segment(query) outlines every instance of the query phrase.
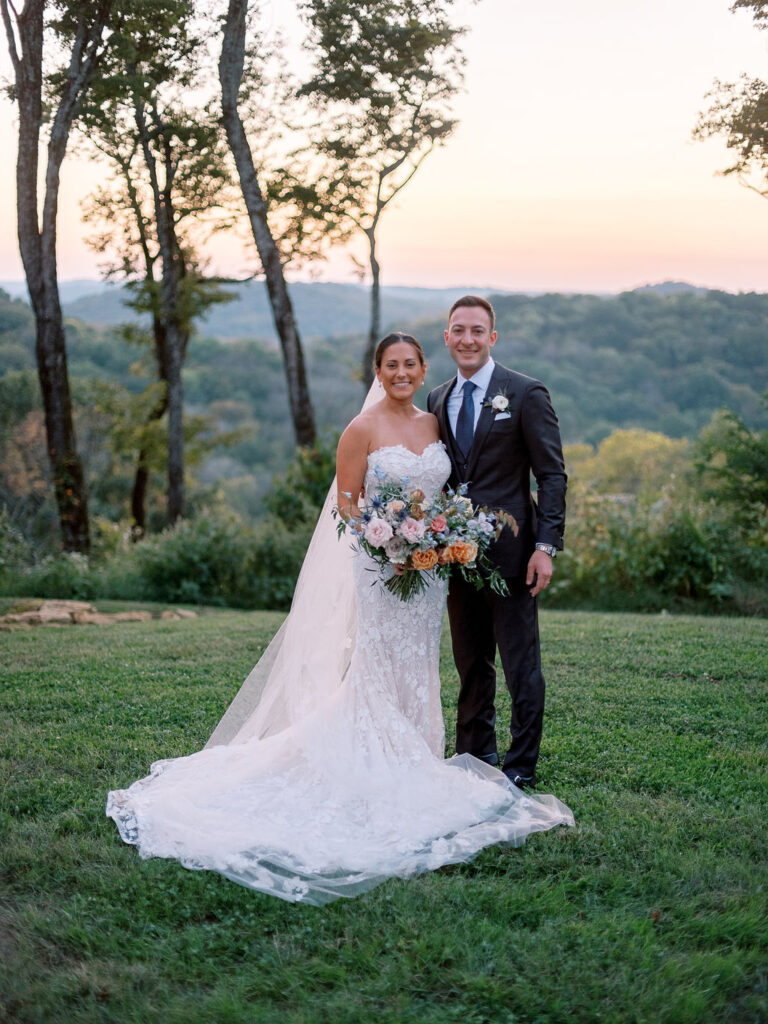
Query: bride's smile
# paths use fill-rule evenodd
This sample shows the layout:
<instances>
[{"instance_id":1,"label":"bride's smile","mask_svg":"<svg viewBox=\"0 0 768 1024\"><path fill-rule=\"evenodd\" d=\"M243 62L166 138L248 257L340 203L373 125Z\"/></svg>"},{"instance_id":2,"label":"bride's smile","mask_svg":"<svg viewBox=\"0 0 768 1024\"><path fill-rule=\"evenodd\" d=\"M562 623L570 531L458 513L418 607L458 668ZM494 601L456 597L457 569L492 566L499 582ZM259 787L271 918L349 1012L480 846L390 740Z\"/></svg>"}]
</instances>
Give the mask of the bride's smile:
<instances>
[{"instance_id":1,"label":"bride's smile","mask_svg":"<svg viewBox=\"0 0 768 1024\"><path fill-rule=\"evenodd\" d=\"M424 382L425 368L420 361L412 346L406 342L398 342L387 349L385 357L377 371L377 376L388 397L401 400L405 397L411 399Z\"/></svg>"}]
</instances>

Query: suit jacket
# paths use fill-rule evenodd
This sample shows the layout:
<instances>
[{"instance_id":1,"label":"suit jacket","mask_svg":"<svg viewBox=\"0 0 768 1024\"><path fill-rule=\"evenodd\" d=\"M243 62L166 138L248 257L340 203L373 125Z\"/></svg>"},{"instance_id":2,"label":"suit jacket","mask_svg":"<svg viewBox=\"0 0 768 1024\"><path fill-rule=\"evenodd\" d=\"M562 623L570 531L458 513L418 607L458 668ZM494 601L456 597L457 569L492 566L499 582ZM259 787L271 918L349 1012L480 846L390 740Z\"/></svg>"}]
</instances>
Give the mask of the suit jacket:
<instances>
[{"instance_id":1,"label":"suit jacket","mask_svg":"<svg viewBox=\"0 0 768 1024\"><path fill-rule=\"evenodd\" d=\"M503 510L514 515L519 527L518 537L506 528L487 553L505 578L523 576L536 541L562 548L565 518L565 498L567 482L558 423L548 392L541 382L506 368L496 363L474 434L472 447L466 459L457 446L448 420L447 399L456 383L456 377L434 389L428 396L427 409L438 417L441 436L448 450L452 465L451 487L468 482L468 495L475 505L486 505L492 510ZM509 403L505 414L494 412L489 402L498 394L505 395ZM530 482L532 472L537 484L537 503L532 496Z\"/></svg>"}]
</instances>

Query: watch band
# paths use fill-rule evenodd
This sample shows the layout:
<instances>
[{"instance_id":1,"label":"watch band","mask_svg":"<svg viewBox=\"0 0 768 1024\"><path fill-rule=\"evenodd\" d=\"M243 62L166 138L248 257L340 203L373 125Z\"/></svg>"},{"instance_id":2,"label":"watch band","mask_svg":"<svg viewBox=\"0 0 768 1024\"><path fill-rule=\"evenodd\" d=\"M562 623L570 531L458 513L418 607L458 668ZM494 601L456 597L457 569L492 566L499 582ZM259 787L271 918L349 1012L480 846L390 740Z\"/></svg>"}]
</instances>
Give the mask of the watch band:
<instances>
[{"instance_id":1,"label":"watch band","mask_svg":"<svg viewBox=\"0 0 768 1024\"><path fill-rule=\"evenodd\" d=\"M556 557L558 549L553 545L547 544L548 543L537 542L535 545L536 550L540 550L544 552L554 559Z\"/></svg>"}]
</instances>

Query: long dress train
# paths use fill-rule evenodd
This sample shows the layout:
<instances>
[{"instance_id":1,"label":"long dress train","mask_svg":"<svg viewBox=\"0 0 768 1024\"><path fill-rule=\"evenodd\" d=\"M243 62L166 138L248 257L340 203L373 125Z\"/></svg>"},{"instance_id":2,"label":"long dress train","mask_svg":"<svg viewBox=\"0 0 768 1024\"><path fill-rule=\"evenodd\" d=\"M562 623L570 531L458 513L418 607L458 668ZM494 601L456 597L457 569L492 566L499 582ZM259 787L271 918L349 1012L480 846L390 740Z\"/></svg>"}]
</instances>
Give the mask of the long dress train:
<instances>
[{"instance_id":1,"label":"long dress train","mask_svg":"<svg viewBox=\"0 0 768 1024\"><path fill-rule=\"evenodd\" d=\"M574 822L570 810L553 796L527 796L507 782L501 772L466 754L445 760L438 663L446 585L437 580L409 602L403 602L379 583L373 562L341 540L334 551L337 560L352 559L357 617L356 641L348 669L334 667L332 648L307 670L304 654L291 670L291 679L278 679L260 695L255 711L238 714L234 728L217 730L206 748L192 755L154 763L149 776L109 795L107 809L125 841L137 846L142 857L173 857L189 868L214 870L243 885L293 901L320 905L341 896L354 896L391 877L404 877L452 863L468 861L488 844L520 845L530 833ZM383 474L434 495L443 487L451 466L441 442L435 442L419 455L401 446L383 447L369 455L365 486L369 497ZM291 658L290 634L277 658ZM296 676L303 676L301 692L294 692ZM330 610L320 607L312 611L322 616ZM343 613L330 608L332 619Z\"/></svg>"}]
</instances>

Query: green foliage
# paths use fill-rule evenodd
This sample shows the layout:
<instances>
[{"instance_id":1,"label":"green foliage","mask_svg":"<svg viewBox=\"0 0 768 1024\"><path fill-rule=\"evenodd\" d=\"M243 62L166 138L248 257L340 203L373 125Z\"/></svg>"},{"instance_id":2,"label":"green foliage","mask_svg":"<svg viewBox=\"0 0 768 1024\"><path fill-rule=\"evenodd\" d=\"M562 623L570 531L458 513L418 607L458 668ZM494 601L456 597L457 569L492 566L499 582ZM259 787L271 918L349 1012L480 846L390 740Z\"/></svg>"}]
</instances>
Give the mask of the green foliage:
<instances>
[{"instance_id":1,"label":"green foliage","mask_svg":"<svg viewBox=\"0 0 768 1024\"><path fill-rule=\"evenodd\" d=\"M145 587L145 599L207 604L285 609L289 606L307 542L306 535L290 535L280 523L268 521L255 528L247 527L233 515L209 512L192 521L184 521L157 537L148 539L137 547L136 558L139 574Z\"/></svg>"},{"instance_id":2,"label":"green foliage","mask_svg":"<svg viewBox=\"0 0 768 1024\"><path fill-rule=\"evenodd\" d=\"M6 507L0 507L0 576L8 569L15 569L30 564L33 559L33 549L29 542L15 524Z\"/></svg>"},{"instance_id":3,"label":"green foliage","mask_svg":"<svg viewBox=\"0 0 768 1024\"><path fill-rule=\"evenodd\" d=\"M677 478L683 477L689 470L689 446L686 440L674 440L664 435L635 428L631 430L617 430L600 442L595 453L588 445L566 449L569 477L576 480L580 487L602 494L628 494L652 499Z\"/></svg>"},{"instance_id":4,"label":"green foliage","mask_svg":"<svg viewBox=\"0 0 768 1024\"><path fill-rule=\"evenodd\" d=\"M0 594L27 597L35 596L43 598L89 600L99 595L101 590L92 563L87 556L79 553L59 552L54 555L45 555L29 564L10 564L4 567L0 566Z\"/></svg>"},{"instance_id":5,"label":"green foliage","mask_svg":"<svg viewBox=\"0 0 768 1024\"><path fill-rule=\"evenodd\" d=\"M768 428L768 414L760 399L768 385L765 339L768 334L768 295L709 292L702 295L691 292L665 296L650 292L632 292L609 298L590 296L495 296L494 301L499 317L499 338L494 355L503 363L543 380L551 391L566 444L600 442L614 430L640 428L675 438L694 437L711 419L716 407L726 404L753 429ZM238 401L248 408L256 439L227 452L241 463L243 474L270 474L284 470L295 452L280 354L271 341L233 340L226 343L202 336L191 340L184 371L185 399L201 415L211 402ZM355 317L364 324L366 313L364 303L357 309L344 306L336 319L337 292L320 290L307 295L305 313L315 335L327 335L328 341L313 341L307 356L319 429L341 430L359 409L363 394L356 376L363 332L332 338L334 332L348 332ZM115 378L130 392L140 391L146 383L132 372L138 352L112 333L70 321L67 328L69 357L73 382L79 377ZM427 388L439 383L456 371L442 341L443 319L424 319L413 329L425 348L429 364ZM7 366L6 354L22 344L29 355L28 367L34 367L33 334L30 326L2 332L3 314L9 307L26 309L29 326L32 315L22 303L4 303L0 295L0 365ZM701 391L684 383L694 372L717 381L717 390ZM241 319L237 331L247 337L249 325ZM216 319L217 330L226 330L226 320Z\"/></svg>"},{"instance_id":6,"label":"green foliage","mask_svg":"<svg viewBox=\"0 0 768 1024\"><path fill-rule=\"evenodd\" d=\"M740 417L728 410L721 410L697 440L695 452L695 466L703 493L724 509L743 534L747 536L752 532L768 544L768 430L752 432ZM763 403L768 410L768 392Z\"/></svg>"},{"instance_id":7,"label":"green foliage","mask_svg":"<svg viewBox=\"0 0 768 1024\"><path fill-rule=\"evenodd\" d=\"M318 910L253 893L211 872L186 870L172 860L141 860L104 816L106 792L144 776L153 761L199 750L281 621L277 615L210 612L194 620L4 633L0 671L3 777L1 796L0 1018L20 1024L143 1024L147 1022L210 1024L484 1024L596 1024L728 1024L764 1021L768 801L763 707L768 630L761 620L543 612L541 625L548 700L539 787L565 800L574 810L577 828L535 835L520 849L487 848L473 863L385 884L357 899L340 901ZM458 684L446 628L441 659L444 710L450 737ZM499 743L510 710L505 694L499 700Z\"/></svg>"},{"instance_id":8,"label":"green foliage","mask_svg":"<svg viewBox=\"0 0 768 1024\"><path fill-rule=\"evenodd\" d=\"M41 407L41 397L38 377L36 371L31 369L11 370L0 377L0 439L6 431L25 417L28 413Z\"/></svg>"},{"instance_id":9,"label":"green foliage","mask_svg":"<svg viewBox=\"0 0 768 1024\"><path fill-rule=\"evenodd\" d=\"M734 295L716 291L664 295L636 290L607 299L589 295L499 296L492 298L497 312L499 339L494 354L501 362L544 381L551 392L566 443L588 440L595 444L615 429L643 428L675 438L694 436L708 423L715 409L725 404L755 426L768 426L768 415L761 403L761 394L768 386L768 364L765 358L765 339L768 328L768 296L755 294ZM443 379L449 375L449 362L439 352L427 351L431 374L439 357Z\"/></svg>"},{"instance_id":10,"label":"green foliage","mask_svg":"<svg viewBox=\"0 0 768 1024\"><path fill-rule=\"evenodd\" d=\"M264 501L265 508L270 515L281 520L289 530L303 524L314 524L335 474L335 462L338 434L333 434L327 438L319 440L314 447L300 449L286 471L273 479L272 486Z\"/></svg>"},{"instance_id":11,"label":"green foliage","mask_svg":"<svg viewBox=\"0 0 768 1024\"><path fill-rule=\"evenodd\" d=\"M287 610L311 533L311 527L301 526L290 532L279 519L267 519L254 527L246 524L234 514L219 510L203 510L200 514L137 544L128 542L129 529L101 524L93 557L63 554L31 560L28 549L10 523L0 518L0 594L78 599L110 598ZM1 557L7 548L8 558Z\"/></svg>"},{"instance_id":12,"label":"green foliage","mask_svg":"<svg viewBox=\"0 0 768 1024\"><path fill-rule=\"evenodd\" d=\"M566 441L587 438L596 444L568 445L569 509L565 553L558 559L552 591L544 600L560 605L657 609L682 606L765 614L768 571L765 500L767 410L760 398L768 383L764 352L768 323L768 296L638 292L607 299L589 296L497 297L501 336L496 351L498 358L544 380L550 387ZM189 455L200 454L199 483L189 482L192 518L207 507L231 506L242 516L242 532L262 555L249 563L250 583L241 577L226 598L223 588L205 579L210 601L286 607L302 555L301 546L333 475L333 434L314 453L294 453L280 353L265 343L193 338L184 372L187 401L200 415L197 445L187 436ZM131 555L121 548L136 445L141 441L157 453L154 506L161 505L162 440L141 426L152 394L136 395L146 385L130 371L137 354L113 335L71 322L68 329L79 437L89 475L94 514L121 525L104 531L86 581L81 572L47 563L26 579L3 578L2 591L55 594L57 580L71 594L84 591L138 598L151 593ZM35 373L30 370L0 377L0 393L9 421L3 427L3 494L16 529L28 538L31 563L42 558L55 523L47 504L17 504L8 484L17 478L10 443L26 455L26 466L45 461L24 415L36 395ZM360 339L339 338L311 344L310 365L319 423L332 430L342 427L359 409L361 390L353 375ZM442 322L432 321L415 329L427 350L431 384L456 371L442 344ZM693 372L697 385L714 376L732 400L733 414L717 414L708 404L694 405L696 389L683 384ZM3 310L9 305L14 318L22 304L5 304L0 295L0 355L24 335L24 324L2 334ZM664 422L691 438L705 428L693 447L662 432ZM313 320L332 325L321 289ZM46 481L20 475L26 496ZM226 565L211 572L211 581L233 579ZM185 568L189 586L200 586L192 570ZM699 464L698 476L692 472L691 450ZM673 402L684 394L685 409Z\"/></svg>"},{"instance_id":13,"label":"green foliage","mask_svg":"<svg viewBox=\"0 0 768 1024\"><path fill-rule=\"evenodd\" d=\"M768 614L768 513L763 495L767 465L764 434L753 434L732 414L719 413L696 441L698 476L694 474L688 444L641 431L615 432L592 455L585 446L566 451L570 477L566 552L558 558L554 579L546 598L559 606L655 610L695 606L712 610L739 611L752 614Z\"/></svg>"},{"instance_id":14,"label":"green foliage","mask_svg":"<svg viewBox=\"0 0 768 1024\"><path fill-rule=\"evenodd\" d=\"M650 506L631 497L621 500L606 496L581 495L569 504L566 550L557 559L554 578L545 598L555 606L652 610L691 608L694 603L711 611L733 609L732 566L730 560L731 543L727 531L715 520L706 517L706 509L690 503L681 504L674 495L668 495ZM766 591L761 610L768 615L768 595Z\"/></svg>"}]
</instances>

